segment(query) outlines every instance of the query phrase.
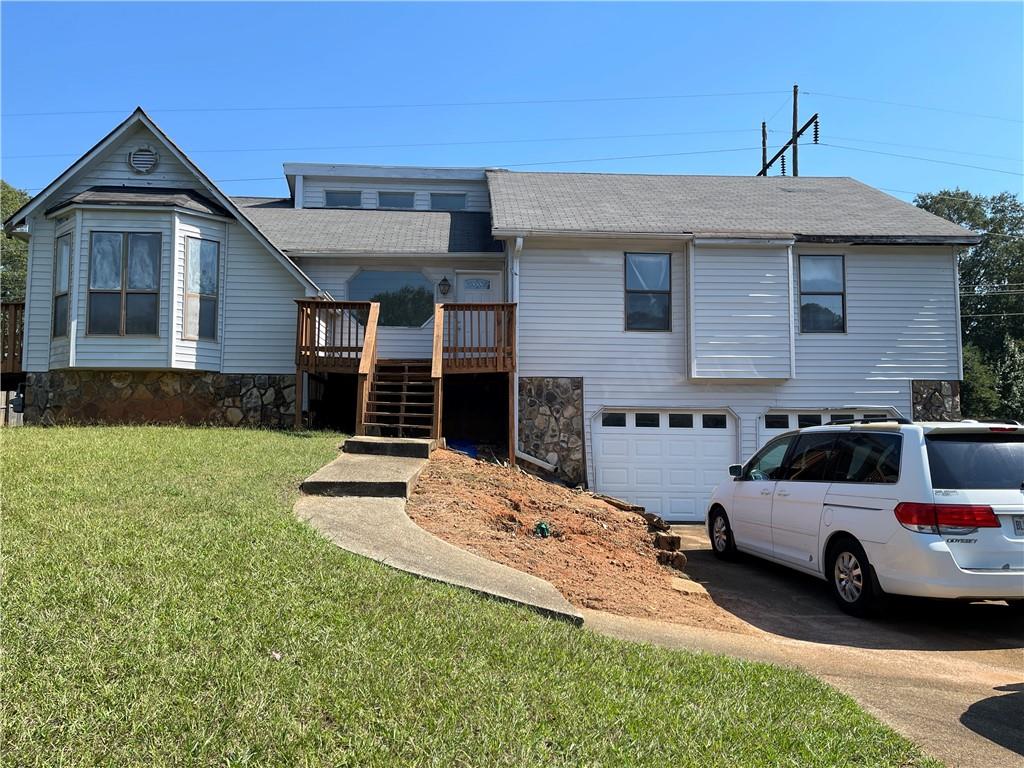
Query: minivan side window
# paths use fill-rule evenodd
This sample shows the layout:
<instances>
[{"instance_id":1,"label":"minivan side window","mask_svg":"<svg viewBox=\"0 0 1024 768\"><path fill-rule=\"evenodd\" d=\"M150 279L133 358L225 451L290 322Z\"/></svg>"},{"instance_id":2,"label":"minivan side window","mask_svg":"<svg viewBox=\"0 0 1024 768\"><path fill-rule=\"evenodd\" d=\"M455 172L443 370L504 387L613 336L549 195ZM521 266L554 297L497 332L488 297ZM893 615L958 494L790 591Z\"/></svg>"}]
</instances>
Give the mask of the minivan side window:
<instances>
[{"instance_id":1,"label":"minivan side window","mask_svg":"<svg viewBox=\"0 0 1024 768\"><path fill-rule=\"evenodd\" d=\"M893 484L899 481L902 440L901 435L890 433L862 433L844 433L839 436L836 461L833 473L833 482L887 484Z\"/></svg>"},{"instance_id":2,"label":"minivan side window","mask_svg":"<svg viewBox=\"0 0 1024 768\"><path fill-rule=\"evenodd\" d=\"M803 482L828 482L830 478L830 471L835 454L836 434L828 432L822 433L805 433L800 435L782 474L781 480Z\"/></svg>"},{"instance_id":3,"label":"minivan side window","mask_svg":"<svg viewBox=\"0 0 1024 768\"><path fill-rule=\"evenodd\" d=\"M740 480L777 480L779 472L785 458L788 449L795 436L789 435L779 438L769 443L757 454L748 463Z\"/></svg>"}]
</instances>

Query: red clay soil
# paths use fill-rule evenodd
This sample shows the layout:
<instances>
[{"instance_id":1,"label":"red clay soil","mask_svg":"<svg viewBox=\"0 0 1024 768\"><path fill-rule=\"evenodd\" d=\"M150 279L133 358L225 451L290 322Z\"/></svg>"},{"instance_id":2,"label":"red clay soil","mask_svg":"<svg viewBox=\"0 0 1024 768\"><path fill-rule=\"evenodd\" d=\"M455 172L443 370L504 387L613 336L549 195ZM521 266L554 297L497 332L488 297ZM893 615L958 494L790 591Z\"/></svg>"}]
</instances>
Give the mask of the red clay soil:
<instances>
[{"instance_id":1,"label":"red clay soil","mask_svg":"<svg viewBox=\"0 0 1024 768\"><path fill-rule=\"evenodd\" d=\"M454 545L551 582L573 605L615 613L736 632L751 632L749 626L716 606L706 594L687 594L679 589L681 573L657 563L652 534L639 514L619 509L592 495L538 479L519 470L477 460L452 451L435 450L408 503L407 513L418 525ZM552 536L544 539L533 534L536 523L546 521Z\"/></svg>"}]
</instances>

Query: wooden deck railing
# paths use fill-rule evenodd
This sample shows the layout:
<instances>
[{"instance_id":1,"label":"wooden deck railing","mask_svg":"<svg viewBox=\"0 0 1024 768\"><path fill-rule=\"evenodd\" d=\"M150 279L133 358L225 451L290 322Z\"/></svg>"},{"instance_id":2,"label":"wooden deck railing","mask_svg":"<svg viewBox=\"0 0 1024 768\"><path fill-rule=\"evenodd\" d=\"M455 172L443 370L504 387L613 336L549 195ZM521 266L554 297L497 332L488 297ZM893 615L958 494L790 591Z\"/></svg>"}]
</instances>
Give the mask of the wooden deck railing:
<instances>
[{"instance_id":1,"label":"wooden deck railing","mask_svg":"<svg viewBox=\"0 0 1024 768\"><path fill-rule=\"evenodd\" d=\"M509 303L462 303L440 305L443 316L443 325L440 354L443 373L468 373L511 372L515 370L516 360L515 327L516 305ZM438 323L435 317L435 361L437 353L436 347Z\"/></svg>"},{"instance_id":2,"label":"wooden deck railing","mask_svg":"<svg viewBox=\"0 0 1024 768\"><path fill-rule=\"evenodd\" d=\"M0 373L23 373L23 343L25 302L2 302L2 314L0 314Z\"/></svg>"},{"instance_id":3,"label":"wooden deck railing","mask_svg":"<svg viewBox=\"0 0 1024 768\"><path fill-rule=\"evenodd\" d=\"M370 315L373 304L369 302L346 302L297 299L298 310L296 338L296 365L308 372L358 372L367 338L371 332ZM376 329L374 323L373 330L374 338Z\"/></svg>"}]
</instances>

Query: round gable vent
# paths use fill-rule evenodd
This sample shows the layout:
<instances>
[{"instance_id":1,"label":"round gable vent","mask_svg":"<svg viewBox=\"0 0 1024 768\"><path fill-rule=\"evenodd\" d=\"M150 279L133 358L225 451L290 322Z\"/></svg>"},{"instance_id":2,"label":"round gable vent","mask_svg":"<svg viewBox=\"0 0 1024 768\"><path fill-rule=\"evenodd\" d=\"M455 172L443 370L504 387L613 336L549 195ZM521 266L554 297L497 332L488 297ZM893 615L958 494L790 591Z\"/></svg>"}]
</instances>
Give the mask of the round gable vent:
<instances>
[{"instance_id":1,"label":"round gable vent","mask_svg":"<svg viewBox=\"0 0 1024 768\"><path fill-rule=\"evenodd\" d=\"M159 156L153 148L148 146L143 146L128 153L127 160L129 166L135 173L142 174L149 174L156 168L159 162Z\"/></svg>"}]
</instances>

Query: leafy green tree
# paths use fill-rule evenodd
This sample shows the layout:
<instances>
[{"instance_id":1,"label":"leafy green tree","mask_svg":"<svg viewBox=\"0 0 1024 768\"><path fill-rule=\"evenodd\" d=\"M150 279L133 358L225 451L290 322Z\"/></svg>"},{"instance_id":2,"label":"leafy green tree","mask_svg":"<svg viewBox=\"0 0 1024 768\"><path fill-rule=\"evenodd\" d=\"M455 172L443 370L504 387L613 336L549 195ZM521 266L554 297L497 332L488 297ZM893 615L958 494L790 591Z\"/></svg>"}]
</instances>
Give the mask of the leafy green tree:
<instances>
[{"instance_id":1,"label":"leafy green tree","mask_svg":"<svg viewBox=\"0 0 1024 768\"><path fill-rule=\"evenodd\" d=\"M998 390L997 374L987 362L981 351L974 345L966 344L963 349L964 379L961 390L961 409L965 418L986 419L999 419L1002 406Z\"/></svg>"},{"instance_id":2,"label":"leafy green tree","mask_svg":"<svg viewBox=\"0 0 1024 768\"><path fill-rule=\"evenodd\" d=\"M3 234L0 244L0 295L3 301L14 301L24 299L28 256L28 248L26 243ZM0 216L4 222L31 198L27 193L10 185L5 181L0 181Z\"/></svg>"},{"instance_id":3,"label":"leafy green tree","mask_svg":"<svg viewBox=\"0 0 1024 768\"><path fill-rule=\"evenodd\" d=\"M1024 342L1006 337L1004 354L997 364L996 369L998 392L1001 402L1000 417L1015 420L1024 421Z\"/></svg>"},{"instance_id":4,"label":"leafy green tree","mask_svg":"<svg viewBox=\"0 0 1024 768\"><path fill-rule=\"evenodd\" d=\"M1006 192L991 196L976 195L959 189L916 195L915 204L930 212L978 232L986 233L979 245L963 250L959 260L963 343L976 345L991 365L1003 355L1005 338L1024 340L1024 221L1024 203L1013 194Z\"/></svg>"},{"instance_id":5,"label":"leafy green tree","mask_svg":"<svg viewBox=\"0 0 1024 768\"><path fill-rule=\"evenodd\" d=\"M1024 419L1024 203L1014 194L1006 192L991 196L976 195L964 190L955 189L916 195L915 204L932 213L983 234L979 245L961 251L959 261L964 369L961 404L964 415L973 418L1001 418Z\"/></svg>"}]
</instances>

